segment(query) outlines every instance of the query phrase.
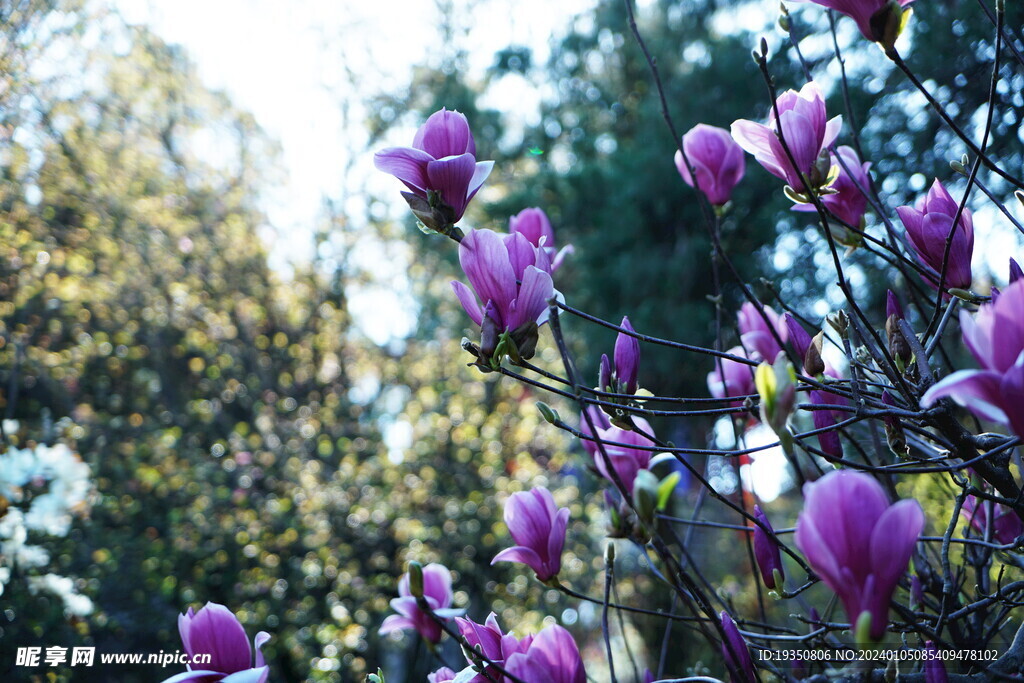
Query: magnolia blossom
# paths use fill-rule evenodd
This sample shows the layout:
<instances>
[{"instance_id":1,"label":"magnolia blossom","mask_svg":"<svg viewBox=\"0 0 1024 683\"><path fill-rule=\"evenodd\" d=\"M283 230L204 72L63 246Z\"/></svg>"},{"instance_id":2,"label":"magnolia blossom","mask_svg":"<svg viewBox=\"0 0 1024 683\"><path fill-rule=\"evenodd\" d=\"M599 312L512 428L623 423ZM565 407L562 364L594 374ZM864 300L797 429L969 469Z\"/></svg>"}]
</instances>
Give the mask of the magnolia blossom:
<instances>
[{"instance_id":1,"label":"magnolia blossom","mask_svg":"<svg viewBox=\"0 0 1024 683\"><path fill-rule=\"evenodd\" d=\"M621 331L617 337L613 352L614 366L614 378L616 387L626 393L632 394L636 392L638 386L637 381L640 358L640 344L637 338ZM624 316L621 322L621 327L628 332L635 332L628 318Z\"/></svg>"},{"instance_id":2,"label":"magnolia blossom","mask_svg":"<svg viewBox=\"0 0 1024 683\"><path fill-rule=\"evenodd\" d=\"M388 616L384 621L379 631L382 635L398 630L416 630L425 640L435 643L440 641L442 634L442 628L428 613L421 609L411 591L409 573L402 575L398 588L399 597L391 600L390 605L397 614ZM462 614L463 610L451 608L453 597L450 570L442 565L434 563L422 567L423 587L423 595L433 615L441 619L448 619Z\"/></svg>"},{"instance_id":3,"label":"magnolia blossom","mask_svg":"<svg viewBox=\"0 0 1024 683\"><path fill-rule=\"evenodd\" d=\"M534 323L541 324L547 320L547 301L554 295L550 262L545 251L534 246L522 235L518 233L504 236L486 229L472 231L464 237L459 247L460 263L472 287L472 291L458 280L451 283L465 311L476 324L482 325L485 314L495 322L500 330L514 330L525 324Z\"/></svg>"},{"instance_id":4,"label":"magnolia blossom","mask_svg":"<svg viewBox=\"0 0 1024 683\"><path fill-rule=\"evenodd\" d=\"M888 39L886 27L889 22L888 16L890 0L791 0L795 2L811 2L836 11L853 19L864 37L872 42L883 42ZM898 0L898 4L901 8L910 4L914 0ZM898 32L899 26L888 30ZM895 38L895 34L890 37Z\"/></svg>"},{"instance_id":5,"label":"magnolia blossom","mask_svg":"<svg viewBox=\"0 0 1024 683\"><path fill-rule=\"evenodd\" d=\"M834 429L829 429L847 417L843 411L827 410L812 410L812 419L815 430L828 430L820 432L817 436L821 450L826 454L835 458L842 458L843 450L838 431ZM846 405L846 399L831 392L819 390L811 390L809 397L812 404L821 405Z\"/></svg>"},{"instance_id":6,"label":"magnolia blossom","mask_svg":"<svg viewBox=\"0 0 1024 683\"><path fill-rule=\"evenodd\" d=\"M805 192L804 181L817 188L827 181L829 157L824 151L834 142L841 128L842 120L840 115L828 121L823 93L815 82L809 82L798 92L790 90L780 95L770 113L767 125L747 120L738 120L733 123L731 129L733 139L768 171L781 179L798 192ZM796 164L791 162L780 140L781 133ZM775 112L776 106L780 114L777 121Z\"/></svg>"},{"instance_id":7,"label":"magnolia blossom","mask_svg":"<svg viewBox=\"0 0 1024 683\"><path fill-rule=\"evenodd\" d=\"M655 434L650 425L644 418L636 417L631 418L637 430L625 430L612 425L602 411L596 407L591 407L589 413L596 429L596 438L603 442L603 453L596 440L586 439L582 441L584 447L594 460L596 468L602 476L614 483L615 479L610 472L605 460L610 460L612 468L625 487L627 493L632 494L637 473L641 470L648 469L655 443L643 434ZM581 420L581 432L586 435L590 435L590 428L584 416Z\"/></svg>"},{"instance_id":8,"label":"magnolia blossom","mask_svg":"<svg viewBox=\"0 0 1024 683\"><path fill-rule=\"evenodd\" d=\"M755 557L764 585L770 589L781 589L775 578L775 572L778 571L780 578L784 576L784 568L782 563L780 547L776 539L764 531L761 526L753 525L753 544ZM754 517L767 529L774 532L773 528L766 516L758 505L754 505Z\"/></svg>"},{"instance_id":9,"label":"magnolia blossom","mask_svg":"<svg viewBox=\"0 0 1024 683\"><path fill-rule=\"evenodd\" d=\"M573 244L568 245L557 251L554 231L545 212L539 208L527 208L510 218L509 225L509 234L520 233L534 246L545 250L551 260L551 273L558 269L566 256L574 252Z\"/></svg>"},{"instance_id":10,"label":"magnolia blossom","mask_svg":"<svg viewBox=\"0 0 1024 683\"><path fill-rule=\"evenodd\" d=\"M963 341L982 368L981 370L962 370L953 373L931 387L921 399L921 407L929 407L942 398L949 397L980 418L1008 426L1019 436L1024 436L1024 313L1024 280L1017 280L1004 289L994 303L980 306L976 316L961 310L960 321Z\"/></svg>"},{"instance_id":11,"label":"magnolia blossom","mask_svg":"<svg viewBox=\"0 0 1024 683\"><path fill-rule=\"evenodd\" d=\"M969 209L964 209L957 224L957 229L953 232L951 246L946 260L946 243L959 207L937 178L926 196L920 200L914 208L908 206L898 207L896 210L907 231L907 235L920 261L932 271L924 280L933 288L939 288L944 258L946 262L945 277L942 281L945 288L969 289L972 283L971 262L974 244L974 235L972 215Z\"/></svg>"},{"instance_id":12,"label":"magnolia blossom","mask_svg":"<svg viewBox=\"0 0 1024 683\"><path fill-rule=\"evenodd\" d=\"M780 341L785 344L789 335L788 327L784 319L780 316L769 306L765 305L759 308L753 303L748 301L742 305L737 316L740 334L743 347L752 352L752 357L772 364L778 355L783 350Z\"/></svg>"},{"instance_id":13,"label":"magnolia blossom","mask_svg":"<svg viewBox=\"0 0 1024 683\"><path fill-rule=\"evenodd\" d=\"M406 197L417 216L429 227L441 230L461 219L469 202L477 192L492 170L494 161L476 161L476 148L474 139L465 116L459 112L442 109L429 117L416 133L411 147L391 147L376 153L374 159L375 166L380 170L393 175L405 184L412 192ZM441 209L440 216L433 209Z\"/></svg>"},{"instance_id":14,"label":"magnolia blossom","mask_svg":"<svg viewBox=\"0 0 1024 683\"><path fill-rule=\"evenodd\" d=\"M743 406L743 397L757 393L754 380L754 365L749 365L733 360L725 358L715 358L715 368L706 376L710 394L717 398L737 398L730 404L736 407ZM743 347L738 346L732 348L727 351L730 355L745 358L751 358Z\"/></svg>"},{"instance_id":15,"label":"magnolia blossom","mask_svg":"<svg viewBox=\"0 0 1024 683\"><path fill-rule=\"evenodd\" d=\"M242 625L234 614L223 605L209 602L197 612L190 607L186 613L179 616L178 626L184 649L191 659L199 655L210 655L210 662L198 670L191 670L167 679L164 683L178 683L189 681L204 683L219 681L227 683L264 683L269 678L269 668L265 663L261 648L272 636L262 631L257 634L251 647ZM255 649L255 665L252 657Z\"/></svg>"},{"instance_id":16,"label":"magnolia blossom","mask_svg":"<svg viewBox=\"0 0 1024 683\"><path fill-rule=\"evenodd\" d=\"M829 188L830 192L821 196L821 201L829 211L848 225L858 229L862 226L862 220L867 208L867 197L865 192L869 186L868 173L871 163L862 163L853 148L846 146L837 147L838 154L831 154L832 166L838 169L838 175ZM817 209L811 204L797 204L792 207L794 211L813 212Z\"/></svg>"},{"instance_id":17,"label":"magnolia blossom","mask_svg":"<svg viewBox=\"0 0 1024 683\"><path fill-rule=\"evenodd\" d=\"M551 624L534 637L525 650L512 654L506 659L504 668L511 674L521 680L533 683L586 683L587 679L584 665L577 646L570 633L561 626Z\"/></svg>"},{"instance_id":18,"label":"magnolia blossom","mask_svg":"<svg viewBox=\"0 0 1024 683\"><path fill-rule=\"evenodd\" d=\"M961 512L976 531L983 536L990 532L993 540L1000 544L1009 544L1013 542L1024 533L1024 523L1013 510L1001 504L988 501L980 501L974 496L969 496L964 502ZM991 515L991 529L989 532L989 519Z\"/></svg>"},{"instance_id":19,"label":"magnolia blossom","mask_svg":"<svg viewBox=\"0 0 1024 683\"><path fill-rule=\"evenodd\" d=\"M497 562L516 562L525 564L533 569L539 581L547 581L559 573L569 514L569 508L557 508L550 490L538 486L530 491L513 493L505 504L504 519L517 546L501 551L492 561L492 565Z\"/></svg>"},{"instance_id":20,"label":"magnolia blossom","mask_svg":"<svg viewBox=\"0 0 1024 683\"><path fill-rule=\"evenodd\" d=\"M880 484L867 474L850 470L836 470L804 486L805 505L796 523L795 542L813 569L841 600L851 623L867 629L864 635L876 641L886 632L891 597L907 567L911 555L925 524L923 511L916 500L903 500L891 505Z\"/></svg>"},{"instance_id":21,"label":"magnolia blossom","mask_svg":"<svg viewBox=\"0 0 1024 683\"><path fill-rule=\"evenodd\" d=\"M428 683L451 683L456 680L458 673L447 667L441 667L441 668L427 675L427 679Z\"/></svg>"},{"instance_id":22,"label":"magnolia blossom","mask_svg":"<svg viewBox=\"0 0 1024 683\"><path fill-rule=\"evenodd\" d=\"M722 653L733 683L754 683L758 680L748 647L732 618L723 610L719 616L725 637L722 646Z\"/></svg>"},{"instance_id":23,"label":"magnolia blossom","mask_svg":"<svg viewBox=\"0 0 1024 683\"><path fill-rule=\"evenodd\" d=\"M704 124L699 124L682 136L682 147L687 159L677 149L674 159L677 168L684 181L692 187L698 187L707 197L709 202L714 205L723 205L729 201L732 191L742 178L745 171L745 160L742 148L733 140L728 131ZM693 166L696 176L697 186L687 167L686 160Z\"/></svg>"},{"instance_id":24,"label":"magnolia blossom","mask_svg":"<svg viewBox=\"0 0 1024 683\"><path fill-rule=\"evenodd\" d=\"M460 618L456 619L460 633L469 646L488 660L503 667L507 659L515 654L527 652L534 639L533 635L520 639L511 633L504 633L498 624L496 616L492 611L483 625L468 619ZM490 681L499 681L504 680L495 667L487 666L484 671L465 679L466 683L486 683ZM472 666L473 660L466 657Z\"/></svg>"}]
</instances>

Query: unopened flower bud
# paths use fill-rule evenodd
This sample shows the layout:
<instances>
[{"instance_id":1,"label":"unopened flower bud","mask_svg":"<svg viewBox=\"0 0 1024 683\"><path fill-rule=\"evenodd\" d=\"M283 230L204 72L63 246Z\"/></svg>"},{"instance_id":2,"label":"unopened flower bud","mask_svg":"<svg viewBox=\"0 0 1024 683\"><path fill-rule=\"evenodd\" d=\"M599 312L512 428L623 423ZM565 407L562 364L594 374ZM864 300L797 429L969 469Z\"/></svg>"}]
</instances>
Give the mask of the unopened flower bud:
<instances>
[{"instance_id":1,"label":"unopened flower bud","mask_svg":"<svg viewBox=\"0 0 1024 683\"><path fill-rule=\"evenodd\" d=\"M849 324L849 316L842 310L840 310L830 315L825 319L831 327L844 339L847 337Z\"/></svg>"},{"instance_id":2,"label":"unopened flower bud","mask_svg":"<svg viewBox=\"0 0 1024 683\"><path fill-rule=\"evenodd\" d=\"M794 369L785 356L780 355L774 364L760 363L755 374L755 384L760 397L761 420L782 437L786 429L786 425L795 405L796 390Z\"/></svg>"},{"instance_id":3,"label":"unopened flower bud","mask_svg":"<svg viewBox=\"0 0 1024 683\"><path fill-rule=\"evenodd\" d=\"M620 389L624 393L633 394L637 388L637 380L640 357L640 349L639 342L636 338L625 332L620 332L615 343L614 352L615 377ZM622 329L631 332L635 332L627 317L623 317L621 324Z\"/></svg>"},{"instance_id":4,"label":"unopened flower bud","mask_svg":"<svg viewBox=\"0 0 1024 683\"><path fill-rule=\"evenodd\" d=\"M598 389L602 391L607 391L611 390L612 376L611 364L607 354L602 354L599 369L599 374Z\"/></svg>"},{"instance_id":5,"label":"unopened flower bud","mask_svg":"<svg viewBox=\"0 0 1024 683\"><path fill-rule=\"evenodd\" d=\"M410 594L414 597L418 599L423 597L424 593L423 566L418 562L411 561L408 566L409 586Z\"/></svg>"},{"instance_id":6,"label":"unopened flower bud","mask_svg":"<svg viewBox=\"0 0 1024 683\"><path fill-rule=\"evenodd\" d=\"M633 484L633 495L635 508L642 521L649 524L653 524L657 507L659 480L650 470L639 470Z\"/></svg>"},{"instance_id":7,"label":"unopened flower bud","mask_svg":"<svg viewBox=\"0 0 1024 683\"><path fill-rule=\"evenodd\" d=\"M781 590L782 586L777 579L784 579L784 572L779 545L776 539L759 526L755 525L753 532L753 541L755 557L764 585L771 590ZM773 531L773 527L759 506L754 505L754 517L767 529Z\"/></svg>"},{"instance_id":8,"label":"unopened flower bud","mask_svg":"<svg viewBox=\"0 0 1024 683\"><path fill-rule=\"evenodd\" d=\"M825 365L822 356L822 352L824 336L824 332L820 332L812 338L804 356L804 370L807 375L816 377L824 373L825 369Z\"/></svg>"},{"instance_id":9,"label":"unopened flower bud","mask_svg":"<svg viewBox=\"0 0 1024 683\"><path fill-rule=\"evenodd\" d=\"M904 432L899 419L894 416L885 416L883 421L888 444L892 451L899 457L903 458L907 457L909 451ZM890 407L896 407L894 399L888 390L883 390L881 398L883 404Z\"/></svg>"},{"instance_id":10,"label":"unopened flower bud","mask_svg":"<svg viewBox=\"0 0 1024 683\"><path fill-rule=\"evenodd\" d=\"M869 21L871 33L871 39L880 44L887 51L892 49L896 41L902 32L911 14L911 10L905 10L898 0L891 0L884 7L873 14Z\"/></svg>"},{"instance_id":11,"label":"unopened flower bud","mask_svg":"<svg viewBox=\"0 0 1024 683\"><path fill-rule=\"evenodd\" d=\"M559 414L543 401L538 401L536 405L544 420L551 424L555 424L560 421Z\"/></svg>"}]
</instances>

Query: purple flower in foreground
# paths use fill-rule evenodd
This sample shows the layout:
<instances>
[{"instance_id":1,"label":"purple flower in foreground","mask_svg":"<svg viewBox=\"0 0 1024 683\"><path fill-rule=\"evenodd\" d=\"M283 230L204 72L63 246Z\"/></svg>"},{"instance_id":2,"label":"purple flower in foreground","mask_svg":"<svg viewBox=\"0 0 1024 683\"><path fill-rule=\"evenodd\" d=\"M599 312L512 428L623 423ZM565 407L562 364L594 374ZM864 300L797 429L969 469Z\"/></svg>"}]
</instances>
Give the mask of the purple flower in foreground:
<instances>
[{"instance_id":1,"label":"purple flower in foreground","mask_svg":"<svg viewBox=\"0 0 1024 683\"><path fill-rule=\"evenodd\" d=\"M573 244L567 245L560 250L556 250L556 245L554 231L545 212L539 208L526 208L516 215L511 217L509 223L509 232L522 234L534 246L545 250L551 260L551 273L558 269L566 256L574 252Z\"/></svg>"},{"instance_id":2,"label":"purple flower in foreground","mask_svg":"<svg viewBox=\"0 0 1024 683\"><path fill-rule=\"evenodd\" d=\"M525 564L533 569L539 581L546 581L557 575L561 568L561 556L564 545L569 514L569 508L557 508L550 490L543 487L536 487L530 491L513 493L505 504L504 521L517 545L502 551L492 560L491 564L498 562L516 562Z\"/></svg>"},{"instance_id":3,"label":"purple flower in foreground","mask_svg":"<svg viewBox=\"0 0 1024 683\"><path fill-rule=\"evenodd\" d=\"M748 647L732 618L723 610L720 614L721 625L725 635L722 646L722 651L726 666L733 683L756 683L757 677Z\"/></svg>"},{"instance_id":4,"label":"purple flower in foreground","mask_svg":"<svg viewBox=\"0 0 1024 683\"><path fill-rule=\"evenodd\" d=\"M762 306L760 312L756 305L748 301L742 305L737 316L742 345L749 351L754 352L753 358L763 360L771 364L783 349L779 342L785 343L789 336L789 330L785 320L774 311L771 307L766 305Z\"/></svg>"},{"instance_id":5,"label":"purple flower in foreground","mask_svg":"<svg viewBox=\"0 0 1024 683\"><path fill-rule=\"evenodd\" d=\"M958 205L937 178L925 197L918 202L916 207L903 206L896 209L919 260L931 270L925 280L934 289L938 289L946 248L946 242L951 230ZM971 262L974 244L974 235L972 213L966 207L962 212L953 236L948 258L943 287L969 289L972 283Z\"/></svg>"},{"instance_id":6,"label":"purple flower in foreground","mask_svg":"<svg viewBox=\"0 0 1024 683\"><path fill-rule=\"evenodd\" d=\"M780 547L777 540L764 531L760 526L754 525L753 534L753 541L755 558L765 586L770 589L781 589L775 578L775 572L778 571L780 579L784 577L784 568L782 563ZM772 526L760 506L754 505L754 517L769 530L774 531Z\"/></svg>"},{"instance_id":7,"label":"purple flower in foreground","mask_svg":"<svg viewBox=\"0 0 1024 683\"><path fill-rule=\"evenodd\" d=\"M497 349L502 333L509 333L519 355L527 359L533 356L537 341L537 326L544 324L548 317L548 301L556 295L551 276L551 265L546 251L532 245L526 237L519 233L503 236L487 229L473 230L463 238L459 246L460 263L473 289L458 281L451 282L456 295L467 314L482 330L481 351L485 359L490 359Z\"/></svg>"},{"instance_id":8,"label":"purple flower in foreground","mask_svg":"<svg viewBox=\"0 0 1024 683\"><path fill-rule=\"evenodd\" d=\"M179 616L178 626L184 649L191 659L201 655L210 655L210 662L201 669L188 671L168 679L163 683L178 683L188 681L198 681L204 683L223 681L230 683L264 683L269 677L269 668L265 663L261 648L270 638L270 634L260 631L255 638L255 666L253 662L253 648L249 643L243 627L235 615L223 605L209 602L197 612L190 607L186 613Z\"/></svg>"},{"instance_id":9,"label":"purple flower in foreground","mask_svg":"<svg viewBox=\"0 0 1024 683\"><path fill-rule=\"evenodd\" d=\"M964 343L983 369L956 371L933 386L921 398L921 406L927 408L942 398L947 397L964 406L977 417L1008 426L1019 436L1024 436L1024 312L1024 280L1019 280L1006 287L994 303L982 305L974 316L965 311L960 313L960 324Z\"/></svg>"},{"instance_id":10,"label":"purple flower in foreground","mask_svg":"<svg viewBox=\"0 0 1024 683\"><path fill-rule=\"evenodd\" d=\"M1024 272L1014 258L1009 258L1009 283L1011 284L1024 277Z\"/></svg>"},{"instance_id":11,"label":"purple flower in foreground","mask_svg":"<svg viewBox=\"0 0 1024 683\"><path fill-rule=\"evenodd\" d=\"M714 363L714 369L706 376L710 394L717 398L724 398L744 397L757 393L754 378L754 370L755 366L724 358L715 358ZM752 357L741 347L737 346L726 351L731 355L746 358ZM729 404L738 407L743 406L743 398L739 398Z\"/></svg>"},{"instance_id":12,"label":"purple flower in foreground","mask_svg":"<svg viewBox=\"0 0 1024 683\"><path fill-rule=\"evenodd\" d=\"M831 213L853 228L862 228L862 220L867 208L867 196L858 188L863 188L866 192L869 185L868 173L871 163L862 163L853 149L847 146L840 146L837 150L842 164L836 154L831 155L832 163L838 170L838 175L830 187L831 193L821 195L821 200ZM812 212L817 210L810 204L798 204L793 207L794 211ZM844 163L851 173L849 175L843 167ZM859 236L851 236L850 240L858 240Z\"/></svg>"},{"instance_id":13,"label":"purple flower in foreground","mask_svg":"<svg viewBox=\"0 0 1024 683\"><path fill-rule=\"evenodd\" d=\"M694 180L686 164L687 159L693 167L699 188L706 196L711 204L718 206L723 205L729 201L732 191L742 178L745 171L745 160L742 148L733 140L728 131L704 124L699 124L682 136L682 148L686 155L685 161L681 152L677 150L674 159L678 171L688 185L695 187Z\"/></svg>"},{"instance_id":14,"label":"purple flower in foreground","mask_svg":"<svg viewBox=\"0 0 1024 683\"><path fill-rule=\"evenodd\" d=\"M825 101L819 86L811 81L799 91L789 90L778 97L776 103L779 113L778 122L772 107L767 125L747 120L736 120L731 127L733 139L768 171L783 180L798 193L805 193L803 176L813 189L826 183L830 167L830 161L827 149L834 141L840 131L842 120L840 116L827 120ZM792 154L795 165L791 162L780 140L780 132Z\"/></svg>"},{"instance_id":15,"label":"purple flower in foreground","mask_svg":"<svg viewBox=\"0 0 1024 683\"><path fill-rule=\"evenodd\" d=\"M443 231L460 220L468 204L492 170L494 161L477 162L475 142L465 116L459 112L442 109L429 117L416 133L412 146L387 148L375 154L374 163L378 169L393 175L405 184L412 192L403 194L418 217L428 227Z\"/></svg>"},{"instance_id":16,"label":"purple flower in foreground","mask_svg":"<svg viewBox=\"0 0 1024 683\"><path fill-rule=\"evenodd\" d=\"M586 673L578 648L570 633L561 626L551 625L544 629L534 638L525 651L513 654L506 660L505 669L511 674L521 680L533 683L586 683Z\"/></svg>"},{"instance_id":17,"label":"purple flower in foreground","mask_svg":"<svg viewBox=\"0 0 1024 683\"><path fill-rule=\"evenodd\" d=\"M468 644L490 662L503 666L508 657L519 652L526 652L533 640L533 635L520 639L511 633L503 633L497 622L496 616L492 611L483 625L468 619L460 618L456 620L461 634ZM488 681L502 681L502 677L495 667L487 667L485 676L483 671L467 681L467 683L484 683ZM466 657L472 666L473 660Z\"/></svg>"},{"instance_id":18,"label":"purple flower in foreground","mask_svg":"<svg viewBox=\"0 0 1024 683\"><path fill-rule=\"evenodd\" d=\"M379 632L383 635L398 630L415 630L426 640L433 643L438 643L442 635L442 628L429 614L421 609L411 591L409 573L402 576L398 587L399 597L391 600L390 605L398 614L388 616L384 621ZM461 615L463 611L459 609L451 609L453 595L450 570L437 562L422 567L423 583L423 596L429 606L432 613L439 618L446 619Z\"/></svg>"},{"instance_id":19,"label":"purple flower in foreground","mask_svg":"<svg viewBox=\"0 0 1024 683\"><path fill-rule=\"evenodd\" d=\"M614 483L614 479L606 465L606 458L611 461L611 466L625 487L627 493L632 494L637 473L641 470L648 469L652 455L650 448L657 446L654 442L639 432L654 434L650 425L644 418L636 417L631 418L638 431L627 430L611 425L604 413L598 407L591 407L589 411L597 431L596 437L604 443L604 454L595 440L582 439L583 446L594 460L596 468L602 476ZM585 418L581 418L581 432L587 436L591 433Z\"/></svg>"},{"instance_id":20,"label":"purple flower in foreground","mask_svg":"<svg viewBox=\"0 0 1024 683\"><path fill-rule=\"evenodd\" d=\"M875 42L891 43L899 34L901 14L891 17L890 0L792 0L796 2L803 2L808 1L836 11L854 20L865 39ZM900 8L908 5L914 0L897 0ZM892 21L896 21L896 26L889 26Z\"/></svg>"},{"instance_id":21,"label":"purple flower in foreground","mask_svg":"<svg viewBox=\"0 0 1024 683\"><path fill-rule=\"evenodd\" d=\"M961 512L976 531L983 536L988 533L989 519L990 513L994 512L991 523L991 539L1000 544L1009 544L1016 540L1024 531L1024 522L1009 508L1001 504L988 501L980 501L974 496L968 496L964 503Z\"/></svg>"},{"instance_id":22,"label":"purple flower in foreground","mask_svg":"<svg viewBox=\"0 0 1024 683\"><path fill-rule=\"evenodd\" d=\"M838 470L804 486L805 505L796 523L795 542L813 569L842 601L849 619L860 636L878 641L885 632L888 622L889 603L900 578L904 573L925 522L923 511L916 500L903 500L891 505L879 483L869 475L849 470Z\"/></svg>"}]
</instances>

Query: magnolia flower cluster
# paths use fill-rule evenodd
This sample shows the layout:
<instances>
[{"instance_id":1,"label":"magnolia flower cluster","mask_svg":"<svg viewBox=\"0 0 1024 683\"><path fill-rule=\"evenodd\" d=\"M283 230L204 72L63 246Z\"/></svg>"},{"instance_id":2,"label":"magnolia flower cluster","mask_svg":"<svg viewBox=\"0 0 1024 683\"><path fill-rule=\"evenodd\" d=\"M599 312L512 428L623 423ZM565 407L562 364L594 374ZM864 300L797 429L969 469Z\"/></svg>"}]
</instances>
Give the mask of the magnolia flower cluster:
<instances>
[{"instance_id":1,"label":"magnolia flower cluster","mask_svg":"<svg viewBox=\"0 0 1024 683\"><path fill-rule=\"evenodd\" d=\"M441 110L418 131L412 150L380 152L377 165L399 177L430 210L431 223L413 206L422 223L459 241L459 260L469 284L451 283L462 308L480 329L480 346L469 344L482 369L497 370L505 357L518 364L532 357L552 303L560 298L551 276L573 247L556 248L554 229L542 209L528 208L511 218L507 235L488 230L452 230L487 173L469 172L476 153L464 116ZM678 174L714 207L716 220L726 215L734 190L745 175L744 151L783 182L796 211L821 213L830 238L853 249L865 244L872 169L851 146L836 146L843 118L828 116L824 93L812 82L773 101L766 123L737 119L729 131L701 123L686 133L674 158ZM805 502L796 522L795 545L813 571L841 602L858 644L878 643L889 627L889 607L926 524L921 506L911 499L891 503L885 488L870 474L844 469L813 475L803 488ZM711 395L774 429L787 456L794 452L789 420L797 406L797 376L802 374L820 451L800 442L820 466L844 456L837 427L855 412L840 372L822 356L824 333L810 334L794 316L749 300L737 313L740 344L717 356L706 381ZM380 633L411 629L434 645L455 625L467 657L467 669L438 669L429 678L433 683L502 680L575 682L586 680L579 651L569 632L555 625L523 639L502 630L493 612L481 625L454 610L450 571L434 563L405 574ZM601 355L595 403L581 413L579 436L596 472L621 495L605 493L610 507L637 522L620 535L646 544L658 520L648 500L674 490L650 471L660 443L651 425L635 413L647 394L640 389L641 339L625 316L612 353ZM1006 425L1024 435L1024 280L1016 267L1010 285L973 313L961 312L962 338L983 369L956 372L929 389L920 402L923 409L949 397L981 418ZM910 261L939 296L981 300L972 293L973 217L937 179L916 205L897 208ZM510 495L503 514L514 544L491 560L526 565L541 583L557 588L569 517L547 489L540 487ZM851 17L865 36L890 53L908 15L904 0L812 1ZM761 505L754 505L750 526L753 554L763 585L784 596L786 573L780 541ZM1024 534L1024 524L1011 509L971 496L963 506L963 517L977 535L1008 547ZM722 611L717 624L724 659L733 681L759 681L750 650L732 614ZM901 303L890 290L886 308L887 350L903 374L914 360ZM892 388L879 387L888 442L897 454L906 454ZM430 176L431 163L456 168L453 158L464 156L462 175ZM845 341L849 319L841 311L828 320ZM921 579L910 577L911 603L920 605ZM945 671L932 665L924 671L931 681Z\"/></svg>"},{"instance_id":2,"label":"magnolia flower cluster","mask_svg":"<svg viewBox=\"0 0 1024 683\"><path fill-rule=\"evenodd\" d=\"M559 625L548 626L535 636L518 637L501 629L493 611L482 624L460 616L464 611L450 609L452 595L450 571L442 565L431 564L403 575L399 585L399 596L391 605L400 614L387 617L379 632L385 634L397 630L414 630L429 643L439 643L443 632L442 625L454 620L466 658L467 666L459 672L444 666L427 676L430 683L483 683L487 681L550 681L554 683L585 683L585 668L578 648L571 634ZM558 574L568 509L555 510L551 494L545 489L536 489L530 493L513 494L506 508L505 519L518 545L499 554L493 562L520 562L533 568L539 580L546 581Z\"/></svg>"}]
</instances>

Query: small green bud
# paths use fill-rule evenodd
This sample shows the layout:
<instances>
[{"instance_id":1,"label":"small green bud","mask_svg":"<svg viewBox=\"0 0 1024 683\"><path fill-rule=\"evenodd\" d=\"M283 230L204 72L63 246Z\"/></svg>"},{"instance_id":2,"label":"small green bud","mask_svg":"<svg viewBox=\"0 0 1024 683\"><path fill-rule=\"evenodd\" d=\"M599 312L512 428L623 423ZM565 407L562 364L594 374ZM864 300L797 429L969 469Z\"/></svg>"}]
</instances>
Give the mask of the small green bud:
<instances>
[{"instance_id":1,"label":"small green bud","mask_svg":"<svg viewBox=\"0 0 1024 683\"><path fill-rule=\"evenodd\" d=\"M536 405L544 420L551 424L555 424L560 421L559 414L543 401L537 401Z\"/></svg>"},{"instance_id":2,"label":"small green bud","mask_svg":"<svg viewBox=\"0 0 1024 683\"><path fill-rule=\"evenodd\" d=\"M650 470L640 470L636 475L633 492L634 504L641 521L653 525L657 508L659 480Z\"/></svg>"},{"instance_id":3,"label":"small green bud","mask_svg":"<svg viewBox=\"0 0 1024 683\"><path fill-rule=\"evenodd\" d=\"M423 569L421 564L415 561L411 561L408 566L409 583L411 595L416 598L422 598L424 594L424 588Z\"/></svg>"}]
</instances>

